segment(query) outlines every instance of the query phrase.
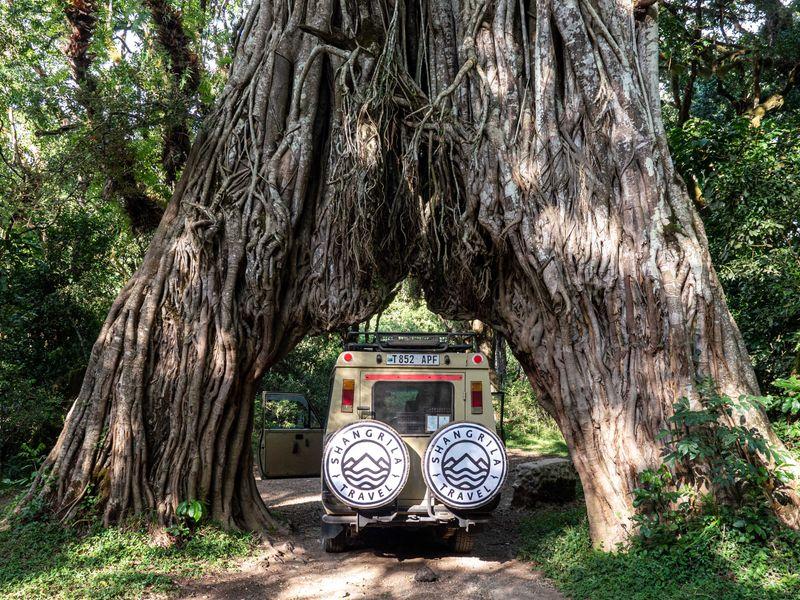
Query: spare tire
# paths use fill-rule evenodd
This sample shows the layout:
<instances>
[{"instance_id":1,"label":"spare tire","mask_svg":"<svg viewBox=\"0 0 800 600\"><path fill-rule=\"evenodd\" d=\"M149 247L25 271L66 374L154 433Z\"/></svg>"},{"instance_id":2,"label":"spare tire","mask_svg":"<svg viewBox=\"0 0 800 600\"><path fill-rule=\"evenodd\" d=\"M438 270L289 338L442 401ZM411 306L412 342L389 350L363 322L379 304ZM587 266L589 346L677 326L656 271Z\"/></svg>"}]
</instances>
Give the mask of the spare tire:
<instances>
[{"instance_id":1,"label":"spare tire","mask_svg":"<svg viewBox=\"0 0 800 600\"><path fill-rule=\"evenodd\" d=\"M332 494L341 502L355 509L373 509L382 507L394 501L402 491L408 479L410 463L408 451L404 442L398 433L386 424L371 420L362 420L339 429L330 436L325 447L322 464L325 483Z\"/></svg>"},{"instance_id":2,"label":"spare tire","mask_svg":"<svg viewBox=\"0 0 800 600\"><path fill-rule=\"evenodd\" d=\"M442 427L431 437L422 461L423 475L426 484L434 496L449 508L465 510L482 508L497 497L506 478L508 467L506 452L502 442L496 434L483 425L465 422L455 422Z\"/></svg>"}]
</instances>

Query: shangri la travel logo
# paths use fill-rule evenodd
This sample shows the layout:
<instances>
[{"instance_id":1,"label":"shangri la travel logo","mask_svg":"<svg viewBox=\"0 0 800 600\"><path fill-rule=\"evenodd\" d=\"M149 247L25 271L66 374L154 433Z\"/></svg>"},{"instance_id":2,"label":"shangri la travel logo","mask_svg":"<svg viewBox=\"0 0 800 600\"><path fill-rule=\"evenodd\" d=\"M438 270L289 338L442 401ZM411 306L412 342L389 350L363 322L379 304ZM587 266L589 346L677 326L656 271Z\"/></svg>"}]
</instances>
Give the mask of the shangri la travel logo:
<instances>
[{"instance_id":1,"label":"shangri la travel logo","mask_svg":"<svg viewBox=\"0 0 800 600\"><path fill-rule=\"evenodd\" d=\"M378 508L392 502L402 490L407 480L409 471L409 457L405 444L397 433L387 425L376 421L361 421L347 426L335 432L327 442L323 458L324 477L328 488L341 502L356 508Z\"/></svg>"},{"instance_id":2,"label":"shangri la travel logo","mask_svg":"<svg viewBox=\"0 0 800 600\"><path fill-rule=\"evenodd\" d=\"M507 459L505 450L499 436L482 425L461 422L451 424L441 429L431 438L423 459L423 475L426 483L435 497L449 507L465 509L478 508L492 501L499 492L507 474Z\"/></svg>"}]
</instances>

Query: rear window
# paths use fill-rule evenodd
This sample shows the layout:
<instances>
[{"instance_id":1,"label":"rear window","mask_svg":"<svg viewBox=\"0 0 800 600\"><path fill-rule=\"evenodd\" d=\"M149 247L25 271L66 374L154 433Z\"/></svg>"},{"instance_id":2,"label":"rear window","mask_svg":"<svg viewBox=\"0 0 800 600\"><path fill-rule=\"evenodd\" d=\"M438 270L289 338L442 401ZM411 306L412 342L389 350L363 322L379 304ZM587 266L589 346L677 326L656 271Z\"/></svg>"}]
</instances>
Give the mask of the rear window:
<instances>
[{"instance_id":1,"label":"rear window","mask_svg":"<svg viewBox=\"0 0 800 600\"><path fill-rule=\"evenodd\" d=\"M424 434L432 432L453 419L453 407L454 389L453 384L448 382L380 381L373 385L373 406L374 418L392 427L400 434Z\"/></svg>"}]
</instances>

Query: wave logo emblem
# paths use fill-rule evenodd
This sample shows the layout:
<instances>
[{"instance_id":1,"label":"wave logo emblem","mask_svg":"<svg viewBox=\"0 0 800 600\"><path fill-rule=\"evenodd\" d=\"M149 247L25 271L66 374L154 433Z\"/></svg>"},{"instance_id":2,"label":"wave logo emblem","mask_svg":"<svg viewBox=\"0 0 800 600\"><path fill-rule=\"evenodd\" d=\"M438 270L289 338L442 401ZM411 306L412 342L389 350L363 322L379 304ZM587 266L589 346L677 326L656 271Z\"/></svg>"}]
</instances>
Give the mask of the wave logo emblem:
<instances>
[{"instance_id":1,"label":"wave logo emblem","mask_svg":"<svg viewBox=\"0 0 800 600\"><path fill-rule=\"evenodd\" d=\"M365 420L345 426L337 431L327 440L323 457L323 472L326 488L339 500L350 507L367 509L380 507L390 503L397 498L407 482L410 464L407 447L395 430L381 422Z\"/></svg>"},{"instance_id":2,"label":"wave logo emblem","mask_svg":"<svg viewBox=\"0 0 800 600\"><path fill-rule=\"evenodd\" d=\"M480 487L490 475L490 468L489 457L480 445L470 441L457 443L448 448L443 458L442 473L444 477L451 486L461 490L467 490Z\"/></svg>"},{"instance_id":3,"label":"wave logo emblem","mask_svg":"<svg viewBox=\"0 0 800 600\"><path fill-rule=\"evenodd\" d=\"M364 440L355 443L345 450L342 467L342 474L344 478L352 487L373 490L383 485L389 477L391 468L389 456L385 448L375 442Z\"/></svg>"},{"instance_id":4,"label":"wave logo emblem","mask_svg":"<svg viewBox=\"0 0 800 600\"><path fill-rule=\"evenodd\" d=\"M460 422L450 424L436 432L429 442L423 461L423 474L426 484L437 499L449 507L463 509L478 508L487 504L498 495L507 475L507 458L502 442L494 432L480 424Z\"/></svg>"}]
</instances>

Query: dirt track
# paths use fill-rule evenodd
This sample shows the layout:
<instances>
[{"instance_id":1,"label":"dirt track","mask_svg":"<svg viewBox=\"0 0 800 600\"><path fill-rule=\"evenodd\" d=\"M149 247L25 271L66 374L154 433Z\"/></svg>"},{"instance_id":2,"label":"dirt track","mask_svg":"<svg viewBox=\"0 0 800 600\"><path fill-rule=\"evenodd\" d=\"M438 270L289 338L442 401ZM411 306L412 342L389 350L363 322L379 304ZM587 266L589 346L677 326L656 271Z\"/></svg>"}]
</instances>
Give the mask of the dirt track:
<instances>
[{"instance_id":1,"label":"dirt track","mask_svg":"<svg viewBox=\"0 0 800 600\"><path fill-rule=\"evenodd\" d=\"M180 590L179 597L198 599L225 599L267 598L271 600L361 598L419 599L426 598L564 600L563 596L527 563L516 560L520 520L525 513L510 507L510 489L504 490L502 502L492 526L477 536L474 553L466 556L456 555L423 533L375 530L365 537L361 546L343 554L327 554L322 551L319 536L321 509L319 502L319 480L315 478L259 481L262 496L273 511L281 514L296 526L296 532L291 538L277 540L276 545L284 548L284 554L276 558L265 553L242 564L239 570L187 582ZM414 581L414 573L423 566L427 566L440 575L438 581L427 583ZM532 456L513 450L510 454L511 469L507 484L514 480L514 466Z\"/></svg>"}]
</instances>

